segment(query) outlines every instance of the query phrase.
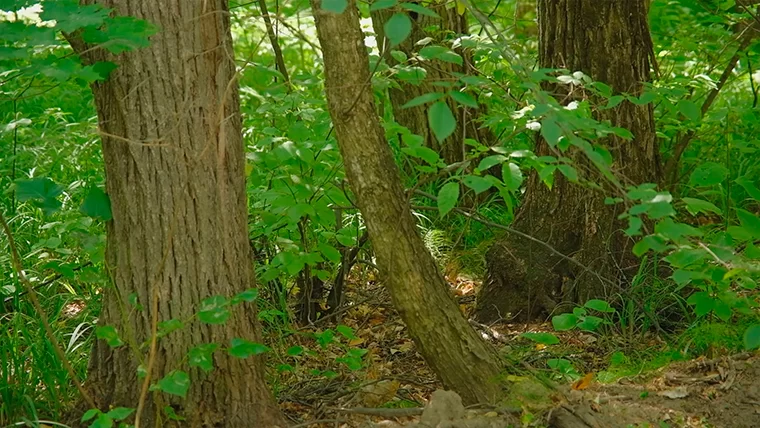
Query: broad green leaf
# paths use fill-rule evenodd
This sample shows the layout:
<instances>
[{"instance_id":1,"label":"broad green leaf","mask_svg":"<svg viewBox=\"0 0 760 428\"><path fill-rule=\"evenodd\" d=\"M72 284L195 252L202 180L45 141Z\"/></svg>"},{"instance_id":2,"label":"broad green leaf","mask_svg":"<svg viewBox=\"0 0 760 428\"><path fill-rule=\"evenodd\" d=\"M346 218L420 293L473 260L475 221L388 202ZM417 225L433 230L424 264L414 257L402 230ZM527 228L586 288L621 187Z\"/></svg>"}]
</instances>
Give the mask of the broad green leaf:
<instances>
[{"instance_id":1,"label":"broad green leaf","mask_svg":"<svg viewBox=\"0 0 760 428\"><path fill-rule=\"evenodd\" d=\"M257 298L259 293L258 289L254 288L249 289L239 293L230 299L230 303L234 305L243 302L254 302Z\"/></svg>"},{"instance_id":2,"label":"broad green leaf","mask_svg":"<svg viewBox=\"0 0 760 428\"><path fill-rule=\"evenodd\" d=\"M493 186L493 182L484 177L477 176L471 175L466 175L462 180L463 184L470 188L474 190L477 195L487 190Z\"/></svg>"},{"instance_id":3,"label":"broad green leaf","mask_svg":"<svg viewBox=\"0 0 760 428\"><path fill-rule=\"evenodd\" d=\"M198 318L201 322L209 324L224 324L231 315L228 307L229 301L225 298L221 296L212 296L201 301L200 308L198 314Z\"/></svg>"},{"instance_id":4,"label":"broad green leaf","mask_svg":"<svg viewBox=\"0 0 760 428\"><path fill-rule=\"evenodd\" d=\"M340 14L344 12L348 5L348 0L322 0L321 4L321 8L327 11Z\"/></svg>"},{"instance_id":5,"label":"broad green leaf","mask_svg":"<svg viewBox=\"0 0 760 428\"><path fill-rule=\"evenodd\" d=\"M424 94L414 98L403 105L402 108L409 108L414 107L438 100L446 94L439 92L432 92L430 93Z\"/></svg>"},{"instance_id":6,"label":"broad green leaf","mask_svg":"<svg viewBox=\"0 0 760 428\"><path fill-rule=\"evenodd\" d=\"M263 354L271 349L262 344L253 342L239 338L232 338L230 346L228 350L229 355L241 359L256 355Z\"/></svg>"},{"instance_id":7,"label":"broad green leaf","mask_svg":"<svg viewBox=\"0 0 760 428\"><path fill-rule=\"evenodd\" d=\"M370 11L374 11L391 8L397 4L398 0L377 0L373 2L372 3L370 7Z\"/></svg>"},{"instance_id":8,"label":"broad green leaf","mask_svg":"<svg viewBox=\"0 0 760 428\"><path fill-rule=\"evenodd\" d=\"M503 155L493 155L482 159L478 166L478 170L485 171L491 168L504 162L509 158Z\"/></svg>"},{"instance_id":9,"label":"broad green leaf","mask_svg":"<svg viewBox=\"0 0 760 428\"><path fill-rule=\"evenodd\" d=\"M736 208L736 212L739 219L742 227L748 231L755 238L760 238L760 219L754 214L748 211L741 209Z\"/></svg>"},{"instance_id":10,"label":"broad green leaf","mask_svg":"<svg viewBox=\"0 0 760 428\"><path fill-rule=\"evenodd\" d=\"M444 102L439 101L433 104L428 111L428 121L431 129L437 140L441 143L455 131L457 123L455 118L448 105Z\"/></svg>"},{"instance_id":11,"label":"broad green leaf","mask_svg":"<svg viewBox=\"0 0 760 428\"><path fill-rule=\"evenodd\" d=\"M710 186L722 183L726 178L728 174L728 170L722 165L712 162L706 162L699 165L690 176L690 184L697 186Z\"/></svg>"},{"instance_id":12,"label":"broad green leaf","mask_svg":"<svg viewBox=\"0 0 760 428\"><path fill-rule=\"evenodd\" d=\"M392 47L396 46L406 40L410 34L412 29L412 24L410 19L405 13L396 13L388 19L384 25L385 34Z\"/></svg>"},{"instance_id":13,"label":"broad green leaf","mask_svg":"<svg viewBox=\"0 0 760 428\"><path fill-rule=\"evenodd\" d=\"M612 313L616 310L610 306L608 302L598 299L591 299L584 304L585 307L591 309L601 312L608 313Z\"/></svg>"},{"instance_id":14,"label":"broad green leaf","mask_svg":"<svg viewBox=\"0 0 760 428\"><path fill-rule=\"evenodd\" d=\"M743 338L744 345L747 350L752 350L760 348L760 325L755 324L749 327L744 333Z\"/></svg>"},{"instance_id":15,"label":"broad green leaf","mask_svg":"<svg viewBox=\"0 0 760 428\"><path fill-rule=\"evenodd\" d=\"M436 13L430 9L419 4L409 2L405 2L400 5L405 9L416 13L434 18L439 18L440 16Z\"/></svg>"},{"instance_id":16,"label":"broad green leaf","mask_svg":"<svg viewBox=\"0 0 760 428\"><path fill-rule=\"evenodd\" d=\"M190 385L190 378L186 372L179 370L174 370L169 373L150 388L153 390L159 390L172 395L180 396L185 398Z\"/></svg>"},{"instance_id":17,"label":"broad green leaf","mask_svg":"<svg viewBox=\"0 0 760 428\"><path fill-rule=\"evenodd\" d=\"M102 412L98 409L89 409L89 410L85 412L80 421L85 422L89 420L94 418L94 417Z\"/></svg>"},{"instance_id":18,"label":"broad green leaf","mask_svg":"<svg viewBox=\"0 0 760 428\"><path fill-rule=\"evenodd\" d=\"M693 215L696 215L703 212L710 212L722 215L722 210L712 203L701 199L691 198L685 197L681 200L686 204L686 208L689 213Z\"/></svg>"},{"instance_id":19,"label":"broad green leaf","mask_svg":"<svg viewBox=\"0 0 760 428\"><path fill-rule=\"evenodd\" d=\"M341 324L336 327L336 331L347 339L352 340L357 338L352 328Z\"/></svg>"},{"instance_id":20,"label":"broad green leaf","mask_svg":"<svg viewBox=\"0 0 760 428\"><path fill-rule=\"evenodd\" d=\"M114 421L108 414L100 413L99 412L98 416L93 423L89 425L89 428L112 428Z\"/></svg>"},{"instance_id":21,"label":"broad green leaf","mask_svg":"<svg viewBox=\"0 0 760 428\"><path fill-rule=\"evenodd\" d=\"M510 162L509 164L502 164L502 177L504 182L509 190L515 192L519 189L523 181L523 175L518 165Z\"/></svg>"},{"instance_id":22,"label":"broad green leaf","mask_svg":"<svg viewBox=\"0 0 760 428\"><path fill-rule=\"evenodd\" d=\"M107 415L115 421L119 421L125 419L132 414L136 410L133 408L117 407L107 412Z\"/></svg>"},{"instance_id":23,"label":"broad green leaf","mask_svg":"<svg viewBox=\"0 0 760 428\"><path fill-rule=\"evenodd\" d=\"M692 121L697 121L701 118L701 113L700 109L693 101L684 99L684 100L679 101L677 105L678 111L682 114L688 119Z\"/></svg>"},{"instance_id":24,"label":"broad green leaf","mask_svg":"<svg viewBox=\"0 0 760 428\"><path fill-rule=\"evenodd\" d=\"M300 346L294 346L289 348L288 348L286 352L288 356L296 356L300 355L304 352L304 348Z\"/></svg>"},{"instance_id":25,"label":"broad green leaf","mask_svg":"<svg viewBox=\"0 0 760 428\"><path fill-rule=\"evenodd\" d=\"M755 185L752 179L746 175L736 179L735 183L741 185L750 196L757 201L760 201L760 190Z\"/></svg>"},{"instance_id":26,"label":"broad green leaf","mask_svg":"<svg viewBox=\"0 0 760 428\"><path fill-rule=\"evenodd\" d=\"M458 91L452 91L448 94L458 103L469 107L476 108L480 108L478 103L473 96L467 93Z\"/></svg>"},{"instance_id":27,"label":"broad green leaf","mask_svg":"<svg viewBox=\"0 0 760 428\"><path fill-rule=\"evenodd\" d=\"M80 210L85 215L99 219L103 221L108 221L112 219L111 205L108 195L99 188L93 187L88 193L84 200Z\"/></svg>"},{"instance_id":28,"label":"broad green leaf","mask_svg":"<svg viewBox=\"0 0 760 428\"><path fill-rule=\"evenodd\" d=\"M213 358L213 354L219 347L219 345L214 343L210 343L197 346L191 349L188 353L188 362L190 367L199 367L205 372L209 372L214 369Z\"/></svg>"},{"instance_id":29,"label":"broad green leaf","mask_svg":"<svg viewBox=\"0 0 760 428\"><path fill-rule=\"evenodd\" d=\"M589 315L584 317L577 325L577 328L587 331L596 331L600 325L604 324L604 320L601 318Z\"/></svg>"},{"instance_id":30,"label":"broad green leaf","mask_svg":"<svg viewBox=\"0 0 760 428\"><path fill-rule=\"evenodd\" d=\"M556 167L569 181L574 182L578 182L578 177L579 179L578 173L576 169L570 165L565 164L561 164Z\"/></svg>"},{"instance_id":31,"label":"broad green leaf","mask_svg":"<svg viewBox=\"0 0 760 428\"><path fill-rule=\"evenodd\" d=\"M38 177L30 179L22 179L14 181L15 187L16 197L20 202L31 201L49 215L58 210L63 204L56 198L63 192L62 188L50 179L46 177Z\"/></svg>"},{"instance_id":32,"label":"broad green leaf","mask_svg":"<svg viewBox=\"0 0 760 428\"><path fill-rule=\"evenodd\" d=\"M547 345L551 345L560 343L559 339L554 335L550 333L538 332L539 333L531 332L523 333L520 336L541 344Z\"/></svg>"},{"instance_id":33,"label":"broad green leaf","mask_svg":"<svg viewBox=\"0 0 760 428\"><path fill-rule=\"evenodd\" d=\"M442 187L437 196L437 203L440 217L444 217L449 212L456 206L459 197L460 189L460 184L457 182L449 182Z\"/></svg>"},{"instance_id":34,"label":"broad green leaf","mask_svg":"<svg viewBox=\"0 0 760 428\"><path fill-rule=\"evenodd\" d=\"M163 337L174 331L178 330L184 327L184 323L177 319L169 319L171 320L162 321L158 323L158 327L157 332L158 338Z\"/></svg>"},{"instance_id":35,"label":"broad green leaf","mask_svg":"<svg viewBox=\"0 0 760 428\"><path fill-rule=\"evenodd\" d=\"M578 321L578 317L573 314L563 314L552 317L552 324L555 330L559 331L563 331L573 329L577 325Z\"/></svg>"},{"instance_id":36,"label":"broad green leaf","mask_svg":"<svg viewBox=\"0 0 760 428\"><path fill-rule=\"evenodd\" d=\"M317 247L322 254L330 261L334 263L339 263L342 257L340 252L333 246L326 243L319 243Z\"/></svg>"},{"instance_id":37,"label":"broad green leaf","mask_svg":"<svg viewBox=\"0 0 760 428\"><path fill-rule=\"evenodd\" d=\"M96 336L98 339L105 340L109 347L114 348L118 347L123 345L124 343L120 338L116 329L112 326L98 326L96 329Z\"/></svg>"},{"instance_id":38,"label":"broad green leaf","mask_svg":"<svg viewBox=\"0 0 760 428\"><path fill-rule=\"evenodd\" d=\"M559 141L562 136L562 131L558 123L552 118L548 117L541 120L541 129L540 131L542 136L547 142L553 148Z\"/></svg>"},{"instance_id":39,"label":"broad green leaf","mask_svg":"<svg viewBox=\"0 0 760 428\"><path fill-rule=\"evenodd\" d=\"M715 307L716 299L707 292L696 292L687 299L687 303L695 307L694 311L697 316L702 316L706 315L712 311Z\"/></svg>"}]
</instances>

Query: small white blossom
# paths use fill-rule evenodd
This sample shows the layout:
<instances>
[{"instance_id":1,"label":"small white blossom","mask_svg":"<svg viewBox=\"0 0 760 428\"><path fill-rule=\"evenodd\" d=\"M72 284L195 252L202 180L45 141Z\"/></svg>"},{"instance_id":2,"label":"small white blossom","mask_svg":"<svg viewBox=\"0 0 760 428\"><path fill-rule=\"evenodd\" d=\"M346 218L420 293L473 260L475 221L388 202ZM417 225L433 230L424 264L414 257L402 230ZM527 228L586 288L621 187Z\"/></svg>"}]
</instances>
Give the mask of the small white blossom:
<instances>
[{"instance_id":1,"label":"small white blossom","mask_svg":"<svg viewBox=\"0 0 760 428\"><path fill-rule=\"evenodd\" d=\"M535 107L536 106L531 104L519 110L512 113L511 116L512 119L519 119L525 116L528 112L532 111Z\"/></svg>"},{"instance_id":2,"label":"small white blossom","mask_svg":"<svg viewBox=\"0 0 760 428\"><path fill-rule=\"evenodd\" d=\"M535 121L533 121L526 123L526 125L525 125L528 130L534 131L538 131L541 129L541 125L539 122Z\"/></svg>"},{"instance_id":3,"label":"small white blossom","mask_svg":"<svg viewBox=\"0 0 760 428\"><path fill-rule=\"evenodd\" d=\"M575 110L578 108L579 104L577 101L571 101L568 105L564 107L567 110Z\"/></svg>"}]
</instances>

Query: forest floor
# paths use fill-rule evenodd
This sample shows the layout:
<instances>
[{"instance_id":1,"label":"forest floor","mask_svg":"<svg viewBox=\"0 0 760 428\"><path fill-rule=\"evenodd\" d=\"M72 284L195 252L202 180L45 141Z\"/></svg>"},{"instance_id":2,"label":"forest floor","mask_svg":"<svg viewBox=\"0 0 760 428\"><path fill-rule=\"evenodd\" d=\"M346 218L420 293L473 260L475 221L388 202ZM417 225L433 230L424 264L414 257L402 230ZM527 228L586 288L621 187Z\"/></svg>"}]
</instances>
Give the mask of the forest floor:
<instances>
[{"instance_id":1,"label":"forest floor","mask_svg":"<svg viewBox=\"0 0 760 428\"><path fill-rule=\"evenodd\" d=\"M279 373L276 382L280 404L295 427L473 427L540 426L569 427L760 427L760 352L729 355L718 351L715 357L673 362L633 363L620 349L630 354L663 355L671 346L650 333L635 338L636 350L618 340L576 332L554 333L549 324L500 324L476 327L515 368L508 380L515 382L538 378L549 387L548 401L521 408L462 408L455 397L441 395L431 401L432 393L442 387L418 353L383 289L379 285L375 288L357 287L348 292L347 300L354 303L343 313L304 329L303 333L324 331L342 324L354 330L337 346L318 347L308 333L293 335L280 344L283 348L301 346L311 350L291 359L288 371ZM561 338L562 345L543 346L519 337L523 332L552 332ZM347 370L340 363L353 349L366 349L361 370ZM473 281L458 279L453 291L465 301L471 301L477 287ZM550 359L571 361L572 366L546 367ZM466 315L471 303L464 303L460 307Z\"/></svg>"}]
</instances>

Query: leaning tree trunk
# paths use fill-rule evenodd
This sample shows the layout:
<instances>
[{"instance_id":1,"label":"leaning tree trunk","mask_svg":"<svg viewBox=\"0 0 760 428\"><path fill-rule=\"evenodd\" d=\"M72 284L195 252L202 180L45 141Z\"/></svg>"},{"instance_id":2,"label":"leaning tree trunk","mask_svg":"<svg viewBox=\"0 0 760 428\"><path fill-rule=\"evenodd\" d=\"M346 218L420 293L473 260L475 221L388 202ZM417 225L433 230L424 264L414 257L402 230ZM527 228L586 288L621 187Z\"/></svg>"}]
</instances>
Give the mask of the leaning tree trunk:
<instances>
[{"instance_id":1,"label":"leaning tree trunk","mask_svg":"<svg viewBox=\"0 0 760 428\"><path fill-rule=\"evenodd\" d=\"M476 316L483 321L506 317L522 320L537 319L556 309L557 301L580 304L591 298L603 298L615 290L609 287L624 286L636 270L638 261L631 253L632 241L622 231L627 227L617 219L621 209L603 203L607 193L569 182L563 175L555 174L553 188L547 188L534 172L528 181L525 199L515 218L512 227L547 243L559 252L587 267L582 268L542 246L513 234L506 236L487 252L487 277L479 295ZM607 83L617 93L640 94L646 81L650 79L651 40L647 20L647 0L613 1L585 0L538 0L540 67L580 70L596 81ZM615 108L595 113L597 120L609 120L613 125L629 129L635 135L632 142L613 137L602 141L614 157L613 171L626 183L657 182L660 166L651 104L640 106L625 101ZM557 99L574 97L564 85L546 85ZM595 169L580 153L570 151L579 171ZM538 140L535 153L540 156L554 154L545 141ZM598 176L586 175L586 179L600 181Z\"/></svg>"},{"instance_id":2,"label":"leaning tree trunk","mask_svg":"<svg viewBox=\"0 0 760 428\"><path fill-rule=\"evenodd\" d=\"M376 113L371 87L367 53L360 27L356 0L351 0L344 13L336 14L320 9L321 0L311 0L318 35L323 51L328 105L349 181L368 229L382 277L386 280L393 302L425 360L448 388L457 391L466 403L493 402L502 391L498 379L500 365L494 351L479 337L460 313L432 257L426 249L418 231L400 182L399 174Z\"/></svg>"},{"instance_id":3,"label":"leaning tree trunk","mask_svg":"<svg viewBox=\"0 0 760 428\"><path fill-rule=\"evenodd\" d=\"M463 47L455 50L463 59L462 65L439 60L417 61L419 50L428 44L436 44L449 47L456 36L468 33L466 16L458 14L456 8L449 7L444 1L437 4L425 4L429 9L437 13L440 17L434 17L407 11L413 23L411 34L399 45L391 48L385 36L384 25L393 14L399 11L394 9L382 9L372 12L373 27L376 34L380 51L385 51L391 49L403 52L409 60L408 66L420 67L426 72L423 81L413 83L400 80L388 90L394 117L398 123L423 138L426 146L436 151L447 164L464 161L466 150L465 139L490 140L494 138L485 128L481 129L477 119L480 113L477 109L460 105L450 98L446 100L457 121L457 129L441 143L436 139L428 123L428 104L407 108L402 108L406 103L419 96L430 93L457 90L457 76L468 75L472 67L472 57ZM392 67L399 64L390 54L385 58ZM431 42L420 46L416 43L429 37Z\"/></svg>"},{"instance_id":4,"label":"leaning tree trunk","mask_svg":"<svg viewBox=\"0 0 760 428\"><path fill-rule=\"evenodd\" d=\"M265 382L262 358L237 359L220 350L213 356L214 370L209 373L187 367L188 350L210 342L225 348L234 337L257 342L262 341L254 304L239 305L225 324L211 325L192 320L202 300L210 296L232 296L254 286L251 250L248 243L243 148L238 93L227 2L222 0L110 0L99 2L119 13L154 22L160 29L148 48L116 56L106 54L103 48L83 51L89 61L111 60L120 65L108 81L93 85L103 145L107 186L114 219L107 224L107 264L113 285L105 291L99 326L114 326L127 345L115 348L98 339L93 348L88 380L104 412L113 406L137 407L143 379L137 377L138 365L149 367L148 346L154 321L179 320L187 325L158 340L150 374L153 384L175 368L189 373L191 382L186 398L150 391L140 426L172 426L163 414L166 405L186 419L180 426L270 427L286 425ZM73 42L80 52L85 47Z\"/></svg>"}]
</instances>

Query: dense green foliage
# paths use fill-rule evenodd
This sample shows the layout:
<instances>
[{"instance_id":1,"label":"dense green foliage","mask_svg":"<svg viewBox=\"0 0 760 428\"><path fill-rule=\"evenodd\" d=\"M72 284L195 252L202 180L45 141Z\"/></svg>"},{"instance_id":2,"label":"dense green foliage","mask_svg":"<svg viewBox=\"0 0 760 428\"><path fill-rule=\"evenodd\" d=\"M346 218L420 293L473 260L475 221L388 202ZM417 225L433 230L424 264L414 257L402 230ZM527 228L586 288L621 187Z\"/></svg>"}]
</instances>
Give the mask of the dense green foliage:
<instances>
[{"instance_id":1,"label":"dense green foliage","mask_svg":"<svg viewBox=\"0 0 760 428\"><path fill-rule=\"evenodd\" d=\"M537 132L561 152L580 149L620 192L608 195L610 204L626 204L630 235L639 240L633 252L642 259L638 276L626 293L590 302L552 320L556 331L579 329L605 337L618 335L631 341L653 330L668 337L672 358L694 356L716 346L728 351L760 347L756 292L760 254L760 171L758 89L760 78L760 40L750 28L757 16L731 1L653 0L649 14L658 73L643 95L613 94L608 86L574 70L538 70L534 68L537 47L534 10L515 6L525 2L488 0L476 3L491 18L487 23L471 18L471 35L446 37L441 45L420 43L417 59L398 51L372 47L373 86L383 122L407 187L414 190L412 204L429 247L443 266L454 262L473 275L482 275L484 249L508 226L521 199L526 177L534 170L551 187L555 172L595 189L601 184L586 181L567 156L535 156L531 151ZM64 38L75 30L84 41L115 53L144 47L157 28L132 18L111 16L106 9L78 6L78 1L18 1L0 1L0 206L12 229L25 273L41 299L51 325L80 378L85 375L90 347L96 337L120 346L118 334L102 328L95 334L100 295L109 282L104 264L105 222L111 219L99 145L96 116L88 84L108 77L114 63L82 64ZM281 335L293 334L299 286L336 283L346 252L360 245L370 265L371 249L361 240L365 228L348 189L324 98L320 57L307 0L297 0L272 9L289 81L285 82L255 3L232 4L247 161L250 239L255 251L259 292L204 301L197 311L200 322L217 323L230 305L259 299L266 328ZM0 425L25 420L55 419L71 407L79 395L59 363L12 262L9 240L0 234ZM394 123L386 88L425 79L417 61L434 60L461 63L460 48L471 51L476 72L437 83L440 90L412 100L409 105L429 104L429 125L440 141L452 134L457 119L444 100L484 112L480 120L498 138L491 142L468 141L467 162L451 168L413 132ZM594 110L615 107L619 102L653 103L666 175L664 182L626 186L615 173L609 152L594 142L611 133L629 139L631 132L591 119ZM348 345L355 333L343 325L311 336L314 351L333 346L337 363L314 376L330 375L341 369L360 370L365 350ZM405 40L412 26L408 13L432 13L416 3L374 1L373 9L392 8L396 14L384 26L391 44ZM197 344L189 365L210 369L209 356L220 349L240 357L271 351L261 343ZM539 84L548 80L585 88L591 96L567 106L549 96ZM185 372L181 368L156 383L156 389L182 396L188 385ZM546 363L559 374L578 377L572 362L560 357ZM125 409L109 415L92 411L86 419L119 421L129 415ZM555 335L544 333L524 336L551 347L560 343ZM304 351L291 347L277 368L281 371L292 369L287 359ZM322 0L324 9L340 12L347 2ZM615 354L608 373L620 372L625 357ZM326 287L317 317L329 308ZM163 335L183 324L163 324ZM454 2L463 14L471 2ZM390 67L387 55L398 63Z\"/></svg>"}]
</instances>

